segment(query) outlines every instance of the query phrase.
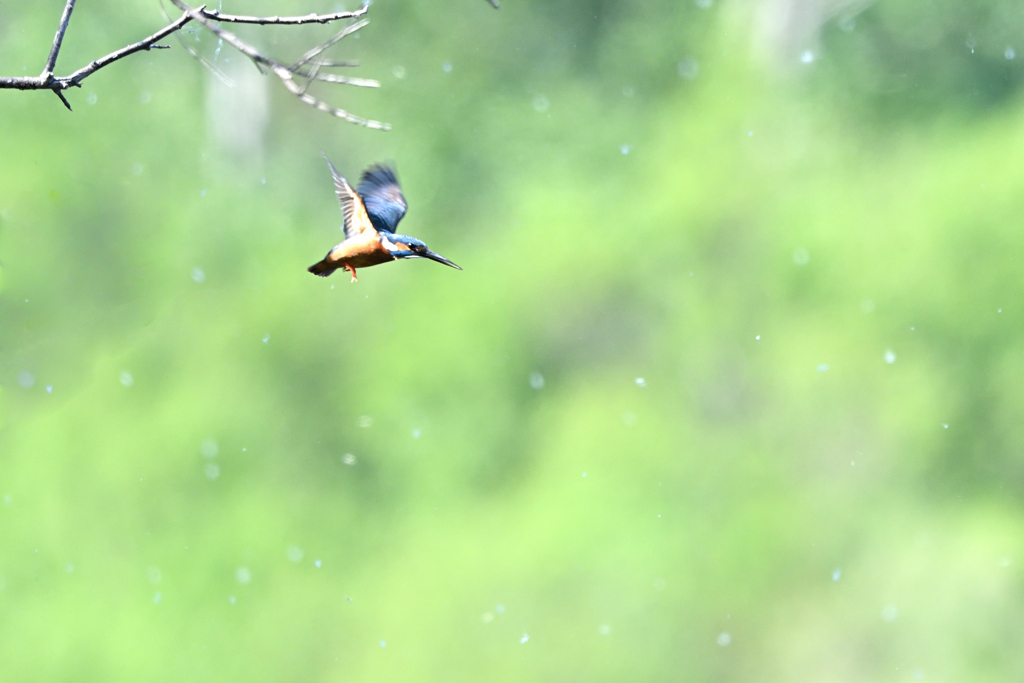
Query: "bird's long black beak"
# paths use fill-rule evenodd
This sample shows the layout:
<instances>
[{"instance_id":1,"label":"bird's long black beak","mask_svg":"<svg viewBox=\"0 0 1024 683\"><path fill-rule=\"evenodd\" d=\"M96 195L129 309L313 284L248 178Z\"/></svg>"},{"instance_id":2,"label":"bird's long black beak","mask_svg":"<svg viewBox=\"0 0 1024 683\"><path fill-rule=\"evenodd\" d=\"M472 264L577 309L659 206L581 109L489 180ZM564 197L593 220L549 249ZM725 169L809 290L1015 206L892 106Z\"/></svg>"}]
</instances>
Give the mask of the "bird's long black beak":
<instances>
[{"instance_id":1,"label":"bird's long black beak","mask_svg":"<svg viewBox=\"0 0 1024 683\"><path fill-rule=\"evenodd\" d=\"M428 249L421 256L459 270L463 270L461 267L450 260Z\"/></svg>"}]
</instances>

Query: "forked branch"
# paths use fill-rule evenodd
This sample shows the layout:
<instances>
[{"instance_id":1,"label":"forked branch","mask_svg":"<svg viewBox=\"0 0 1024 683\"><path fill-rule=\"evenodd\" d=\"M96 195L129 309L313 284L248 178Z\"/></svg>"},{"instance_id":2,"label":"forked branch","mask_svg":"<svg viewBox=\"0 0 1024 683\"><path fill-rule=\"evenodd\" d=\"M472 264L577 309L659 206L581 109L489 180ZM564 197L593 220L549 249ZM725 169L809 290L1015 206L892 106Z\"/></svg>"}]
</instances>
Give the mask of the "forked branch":
<instances>
[{"instance_id":1,"label":"forked branch","mask_svg":"<svg viewBox=\"0 0 1024 683\"><path fill-rule=\"evenodd\" d=\"M178 0L170 0L183 14L150 36L97 59L66 76L57 76L53 73L76 0L67 0L43 71L37 77L0 77L0 89L51 90L70 111L71 106L62 91L81 86L82 81L100 69L139 51L169 48L158 42L194 21L243 54L263 70L264 67L280 79L283 85L305 103L347 121L375 129L389 130L388 124L356 116L321 101L306 92L310 83L317 81L364 87L379 87L379 82L369 79L337 76L318 73L323 67L357 66L352 62L317 60L310 69L308 64L331 46L367 25L368 4L355 11L284 17L263 17L228 14L201 6L193 8ZM235 35L223 29L221 23L276 25L326 24L343 20L355 20L325 42L311 49L291 65L286 65L262 53Z\"/></svg>"}]
</instances>

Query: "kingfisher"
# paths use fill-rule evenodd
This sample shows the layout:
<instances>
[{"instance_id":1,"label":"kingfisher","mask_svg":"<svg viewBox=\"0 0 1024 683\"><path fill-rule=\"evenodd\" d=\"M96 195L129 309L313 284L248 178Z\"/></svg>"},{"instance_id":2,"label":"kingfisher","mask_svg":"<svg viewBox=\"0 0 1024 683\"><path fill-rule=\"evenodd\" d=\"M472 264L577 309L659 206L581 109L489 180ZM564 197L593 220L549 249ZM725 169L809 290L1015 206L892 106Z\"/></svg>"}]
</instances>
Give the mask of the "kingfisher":
<instances>
[{"instance_id":1,"label":"kingfisher","mask_svg":"<svg viewBox=\"0 0 1024 683\"><path fill-rule=\"evenodd\" d=\"M460 270L460 266L429 249L425 243L416 238L395 233L395 229L407 211L407 205L393 169L383 164L376 164L366 169L362 174L358 190L354 190L324 155L333 177L336 194L340 202L344 220L343 225L345 239L326 254L323 260L309 267L308 271L322 277L327 277L339 268L346 268L351 273L351 282L357 282L356 268L363 268L401 259L426 258Z\"/></svg>"}]
</instances>

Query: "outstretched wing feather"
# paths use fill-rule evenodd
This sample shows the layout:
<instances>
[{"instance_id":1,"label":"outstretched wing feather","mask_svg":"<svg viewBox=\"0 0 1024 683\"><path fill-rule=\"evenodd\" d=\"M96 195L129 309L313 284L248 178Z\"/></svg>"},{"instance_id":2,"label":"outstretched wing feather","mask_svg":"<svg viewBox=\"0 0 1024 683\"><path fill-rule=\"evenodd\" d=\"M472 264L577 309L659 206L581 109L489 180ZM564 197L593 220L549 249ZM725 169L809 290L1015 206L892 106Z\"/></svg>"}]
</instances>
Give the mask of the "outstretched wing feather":
<instances>
[{"instance_id":1,"label":"outstretched wing feather","mask_svg":"<svg viewBox=\"0 0 1024 683\"><path fill-rule=\"evenodd\" d=\"M343 229L346 239L374 230L361 199L345 179L337 171L331 162L325 157L333 177L337 197L340 203L344 219Z\"/></svg>"}]
</instances>

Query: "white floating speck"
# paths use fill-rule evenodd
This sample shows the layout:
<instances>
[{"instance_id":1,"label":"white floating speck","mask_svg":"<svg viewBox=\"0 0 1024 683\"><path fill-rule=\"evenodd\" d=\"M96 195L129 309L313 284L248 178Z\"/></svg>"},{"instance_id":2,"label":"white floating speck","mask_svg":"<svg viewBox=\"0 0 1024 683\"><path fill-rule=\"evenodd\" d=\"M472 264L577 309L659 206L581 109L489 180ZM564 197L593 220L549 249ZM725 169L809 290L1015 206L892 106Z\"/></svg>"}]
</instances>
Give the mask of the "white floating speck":
<instances>
[{"instance_id":1,"label":"white floating speck","mask_svg":"<svg viewBox=\"0 0 1024 683\"><path fill-rule=\"evenodd\" d=\"M490 612L486 612L481 615L481 622L485 624L491 623L494 619L494 614Z\"/></svg>"},{"instance_id":2,"label":"white floating speck","mask_svg":"<svg viewBox=\"0 0 1024 683\"><path fill-rule=\"evenodd\" d=\"M632 149L630 145L628 144L622 144L619 149L622 155L628 155Z\"/></svg>"},{"instance_id":3,"label":"white floating speck","mask_svg":"<svg viewBox=\"0 0 1024 683\"><path fill-rule=\"evenodd\" d=\"M404 66L400 65L395 65L392 69L392 73L395 78L400 79L404 79L406 76L406 70Z\"/></svg>"},{"instance_id":4,"label":"white floating speck","mask_svg":"<svg viewBox=\"0 0 1024 683\"><path fill-rule=\"evenodd\" d=\"M52 385L47 385L46 388L47 393L52 393L53 387Z\"/></svg>"},{"instance_id":5,"label":"white floating speck","mask_svg":"<svg viewBox=\"0 0 1024 683\"><path fill-rule=\"evenodd\" d=\"M891 350L886 350L884 354L884 359L887 364L891 364L895 363L896 359L896 354Z\"/></svg>"},{"instance_id":6,"label":"white floating speck","mask_svg":"<svg viewBox=\"0 0 1024 683\"><path fill-rule=\"evenodd\" d=\"M495 612L500 615L504 613L505 609L503 605L503 604L498 603L495 608Z\"/></svg>"},{"instance_id":7,"label":"white floating speck","mask_svg":"<svg viewBox=\"0 0 1024 683\"><path fill-rule=\"evenodd\" d=\"M205 278L205 273L202 268L195 267L192 271L191 277L196 283L200 283L204 282Z\"/></svg>"},{"instance_id":8,"label":"white floating speck","mask_svg":"<svg viewBox=\"0 0 1024 683\"><path fill-rule=\"evenodd\" d=\"M131 373L127 371L122 371L120 375L120 382L124 387L129 387L133 385L133 377Z\"/></svg>"},{"instance_id":9,"label":"white floating speck","mask_svg":"<svg viewBox=\"0 0 1024 683\"><path fill-rule=\"evenodd\" d=\"M826 372L829 370L829 366L827 364L823 363L817 367L817 372L822 373Z\"/></svg>"},{"instance_id":10,"label":"white floating speck","mask_svg":"<svg viewBox=\"0 0 1024 683\"><path fill-rule=\"evenodd\" d=\"M644 388L642 387L646 387L646 383L644 378L642 377L637 377L635 380L635 384L639 387Z\"/></svg>"},{"instance_id":11,"label":"white floating speck","mask_svg":"<svg viewBox=\"0 0 1024 683\"><path fill-rule=\"evenodd\" d=\"M153 599L153 603L158 605L161 601L162 596L160 592L158 590L154 595Z\"/></svg>"},{"instance_id":12,"label":"white floating speck","mask_svg":"<svg viewBox=\"0 0 1024 683\"><path fill-rule=\"evenodd\" d=\"M69 574L73 573L75 568L73 564L71 563L67 563L64 568L65 572Z\"/></svg>"},{"instance_id":13,"label":"white floating speck","mask_svg":"<svg viewBox=\"0 0 1024 683\"><path fill-rule=\"evenodd\" d=\"M530 385L533 389L538 390L542 389L545 385L545 379L542 374L538 372L535 372L530 375L529 380Z\"/></svg>"},{"instance_id":14,"label":"white floating speck","mask_svg":"<svg viewBox=\"0 0 1024 683\"><path fill-rule=\"evenodd\" d=\"M732 641L732 635L728 632L722 632L717 636L716 641L718 645L724 647L730 645Z\"/></svg>"},{"instance_id":15,"label":"white floating speck","mask_svg":"<svg viewBox=\"0 0 1024 683\"><path fill-rule=\"evenodd\" d=\"M416 439L420 438L421 434L421 430L417 428L412 430L412 437Z\"/></svg>"},{"instance_id":16,"label":"white floating speck","mask_svg":"<svg viewBox=\"0 0 1024 683\"><path fill-rule=\"evenodd\" d=\"M637 422L637 416L631 412L627 412L623 414L622 420L624 424L628 426L634 426Z\"/></svg>"},{"instance_id":17,"label":"white floating speck","mask_svg":"<svg viewBox=\"0 0 1024 683\"><path fill-rule=\"evenodd\" d=\"M695 0L696 6L702 9L706 9L712 6L713 0Z\"/></svg>"},{"instance_id":18,"label":"white floating speck","mask_svg":"<svg viewBox=\"0 0 1024 683\"><path fill-rule=\"evenodd\" d=\"M358 426L362 428L370 428L373 424L373 417L366 415L359 417Z\"/></svg>"},{"instance_id":19,"label":"white floating speck","mask_svg":"<svg viewBox=\"0 0 1024 683\"><path fill-rule=\"evenodd\" d=\"M634 97L634 89L630 86L623 86L622 93L625 97Z\"/></svg>"},{"instance_id":20,"label":"white floating speck","mask_svg":"<svg viewBox=\"0 0 1024 683\"><path fill-rule=\"evenodd\" d=\"M610 625L604 624L598 628L599 634L604 636L609 635L611 630Z\"/></svg>"},{"instance_id":21,"label":"white floating speck","mask_svg":"<svg viewBox=\"0 0 1024 683\"><path fill-rule=\"evenodd\" d=\"M1004 52L1004 56L1006 60L1011 60L1015 59L1016 54L1015 49L1011 46L1007 46Z\"/></svg>"},{"instance_id":22,"label":"white floating speck","mask_svg":"<svg viewBox=\"0 0 1024 683\"><path fill-rule=\"evenodd\" d=\"M322 565L322 560L320 559L318 559L314 561L314 564L316 568L320 568Z\"/></svg>"},{"instance_id":23,"label":"white floating speck","mask_svg":"<svg viewBox=\"0 0 1024 683\"><path fill-rule=\"evenodd\" d=\"M534 97L533 102L533 107L536 112L542 113L548 110L550 104L548 99L545 95L541 94Z\"/></svg>"},{"instance_id":24,"label":"white floating speck","mask_svg":"<svg viewBox=\"0 0 1024 683\"><path fill-rule=\"evenodd\" d=\"M813 51L809 50L805 50L801 55L800 59L803 64L809 64L813 62L815 58Z\"/></svg>"},{"instance_id":25,"label":"white floating speck","mask_svg":"<svg viewBox=\"0 0 1024 683\"><path fill-rule=\"evenodd\" d=\"M94 106L97 102L97 96L95 92L90 92L86 99L87 103Z\"/></svg>"},{"instance_id":26,"label":"white floating speck","mask_svg":"<svg viewBox=\"0 0 1024 683\"><path fill-rule=\"evenodd\" d=\"M832 580L835 582L839 581L841 577L842 571L838 568L832 571Z\"/></svg>"},{"instance_id":27,"label":"white floating speck","mask_svg":"<svg viewBox=\"0 0 1024 683\"><path fill-rule=\"evenodd\" d=\"M131 169L131 173L134 177L140 175L143 171L144 167L142 163L136 162Z\"/></svg>"},{"instance_id":28,"label":"white floating speck","mask_svg":"<svg viewBox=\"0 0 1024 683\"><path fill-rule=\"evenodd\" d=\"M296 546L290 546L286 551L286 555L289 560L293 562L299 562L303 559L304 555L304 551L300 547Z\"/></svg>"},{"instance_id":29,"label":"white floating speck","mask_svg":"<svg viewBox=\"0 0 1024 683\"><path fill-rule=\"evenodd\" d=\"M381 640L379 641L379 645L381 648L385 648L387 645L385 640Z\"/></svg>"},{"instance_id":30,"label":"white floating speck","mask_svg":"<svg viewBox=\"0 0 1024 683\"><path fill-rule=\"evenodd\" d=\"M678 75L682 78L689 80L692 80L697 77L699 70L699 65L696 59L690 57L679 62L677 66Z\"/></svg>"},{"instance_id":31,"label":"white floating speck","mask_svg":"<svg viewBox=\"0 0 1024 683\"><path fill-rule=\"evenodd\" d=\"M216 457L219 452L219 446L216 440L210 439L206 439L201 444L200 451L204 457L211 458Z\"/></svg>"},{"instance_id":32,"label":"white floating speck","mask_svg":"<svg viewBox=\"0 0 1024 683\"><path fill-rule=\"evenodd\" d=\"M350 453L347 453L342 456L342 460L343 464L350 466L355 465L357 461L357 457Z\"/></svg>"},{"instance_id":33,"label":"white floating speck","mask_svg":"<svg viewBox=\"0 0 1024 683\"><path fill-rule=\"evenodd\" d=\"M206 196L207 192L206 188L202 188L199 193L199 197L203 198Z\"/></svg>"},{"instance_id":34,"label":"white floating speck","mask_svg":"<svg viewBox=\"0 0 1024 683\"><path fill-rule=\"evenodd\" d=\"M236 600L235 596L229 594L228 599L229 603L233 605L236 604Z\"/></svg>"},{"instance_id":35,"label":"white floating speck","mask_svg":"<svg viewBox=\"0 0 1024 683\"><path fill-rule=\"evenodd\" d=\"M446 73L450 73L452 70L452 64L449 62L445 62L442 66L443 71Z\"/></svg>"},{"instance_id":36,"label":"white floating speck","mask_svg":"<svg viewBox=\"0 0 1024 683\"><path fill-rule=\"evenodd\" d=\"M236 569L235 576L236 580L241 584L248 584L251 580L252 577L251 572L246 566L242 566Z\"/></svg>"},{"instance_id":37,"label":"white floating speck","mask_svg":"<svg viewBox=\"0 0 1024 683\"><path fill-rule=\"evenodd\" d=\"M161 582L162 578L162 572L156 567L150 567L147 571L147 580L153 585L157 585Z\"/></svg>"},{"instance_id":38,"label":"white floating speck","mask_svg":"<svg viewBox=\"0 0 1024 683\"><path fill-rule=\"evenodd\" d=\"M942 423L942 425L943 429L947 429L949 428L949 424L947 423Z\"/></svg>"},{"instance_id":39,"label":"white floating speck","mask_svg":"<svg viewBox=\"0 0 1024 683\"><path fill-rule=\"evenodd\" d=\"M523 634L520 639L520 644L524 644L528 642L529 640L529 636L527 633L523 633Z\"/></svg>"},{"instance_id":40,"label":"white floating speck","mask_svg":"<svg viewBox=\"0 0 1024 683\"><path fill-rule=\"evenodd\" d=\"M898 616L898 612L895 606L891 605L886 605L881 612L881 616L884 621L888 622L892 622L896 620Z\"/></svg>"},{"instance_id":41,"label":"white floating speck","mask_svg":"<svg viewBox=\"0 0 1024 683\"><path fill-rule=\"evenodd\" d=\"M204 469L205 476L212 481L217 479L220 474L220 467L215 463L208 463Z\"/></svg>"},{"instance_id":42,"label":"white floating speck","mask_svg":"<svg viewBox=\"0 0 1024 683\"><path fill-rule=\"evenodd\" d=\"M792 257L794 264L801 266L809 264L809 251L803 247L799 247L794 250Z\"/></svg>"},{"instance_id":43,"label":"white floating speck","mask_svg":"<svg viewBox=\"0 0 1024 683\"><path fill-rule=\"evenodd\" d=\"M875 309L875 305L872 299L863 299L860 304L860 309L863 313L867 314L872 313Z\"/></svg>"},{"instance_id":44,"label":"white floating speck","mask_svg":"<svg viewBox=\"0 0 1024 683\"><path fill-rule=\"evenodd\" d=\"M18 374L18 382L22 387L26 388L30 388L35 384L35 378L32 372L24 371Z\"/></svg>"},{"instance_id":45,"label":"white floating speck","mask_svg":"<svg viewBox=\"0 0 1024 683\"><path fill-rule=\"evenodd\" d=\"M262 339L263 344L267 344L269 341L270 337L269 333L266 333Z\"/></svg>"}]
</instances>

